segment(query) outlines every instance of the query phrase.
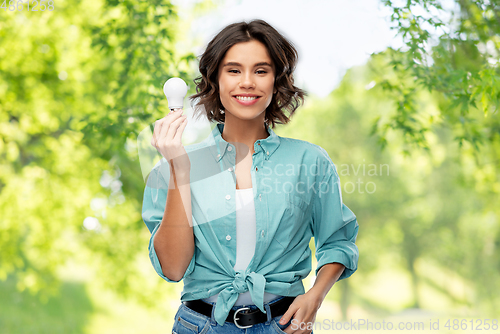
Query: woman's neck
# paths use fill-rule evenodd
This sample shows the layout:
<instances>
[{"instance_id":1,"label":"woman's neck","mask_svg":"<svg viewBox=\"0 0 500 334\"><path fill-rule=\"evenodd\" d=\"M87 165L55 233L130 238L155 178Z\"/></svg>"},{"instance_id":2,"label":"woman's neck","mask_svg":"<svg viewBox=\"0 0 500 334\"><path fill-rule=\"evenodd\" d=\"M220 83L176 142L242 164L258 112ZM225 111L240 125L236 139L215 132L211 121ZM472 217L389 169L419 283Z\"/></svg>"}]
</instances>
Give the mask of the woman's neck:
<instances>
[{"instance_id":1,"label":"woman's neck","mask_svg":"<svg viewBox=\"0 0 500 334\"><path fill-rule=\"evenodd\" d=\"M253 152L254 143L258 140L267 138L269 134L266 129L265 123L260 117L254 121L252 120L249 121L245 120L237 119L233 117L227 117L229 113L226 113L226 117L223 130L222 137L225 141L233 143L241 143L247 145Z\"/></svg>"}]
</instances>

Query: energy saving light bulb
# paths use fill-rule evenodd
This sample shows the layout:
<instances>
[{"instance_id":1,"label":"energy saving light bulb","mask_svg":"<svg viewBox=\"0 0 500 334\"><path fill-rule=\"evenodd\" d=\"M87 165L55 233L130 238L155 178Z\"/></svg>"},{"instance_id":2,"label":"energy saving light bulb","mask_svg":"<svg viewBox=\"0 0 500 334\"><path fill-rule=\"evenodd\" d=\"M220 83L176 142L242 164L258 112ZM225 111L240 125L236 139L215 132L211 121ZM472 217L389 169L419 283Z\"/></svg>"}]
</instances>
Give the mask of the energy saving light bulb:
<instances>
[{"instance_id":1,"label":"energy saving light bulb","mask_svg":"<svg viewBox=\"0 0 500 334\"><path fill-rule=\"evenodd\" d=\"M168 102L169 109L172 110L178 108L183 108L183 102L184 98L187 93L188 89L187 84L182 79L177 77L173 77L166 81L163 87L163 90Z\"/></svg>"}]
</instances>

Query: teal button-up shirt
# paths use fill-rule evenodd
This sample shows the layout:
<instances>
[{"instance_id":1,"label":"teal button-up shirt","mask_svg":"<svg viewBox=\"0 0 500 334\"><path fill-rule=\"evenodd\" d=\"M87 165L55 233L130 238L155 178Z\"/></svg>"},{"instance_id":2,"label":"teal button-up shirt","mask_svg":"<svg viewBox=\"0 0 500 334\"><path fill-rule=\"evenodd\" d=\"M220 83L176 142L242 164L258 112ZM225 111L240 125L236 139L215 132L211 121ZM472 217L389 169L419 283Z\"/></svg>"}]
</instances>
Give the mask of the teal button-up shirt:
<instances>
[{"instance_id":1,"label":"teal button-up shirt","mask_svg":"<svg viewBox=\"0 0 500 334\"><path fill-rule=\"evenodd\" d=\"M342 201L340 183L336 167L324 149L317 145L305 141L278 136L266 125L269 136L254 143L251 172L256 218L256 245L254 255L246 270L235 271L236 251L236 176L234 170L236 166L236 150L234 145L225 141L221 135L225 124L217 124L207 138L202 142L184 147L191 161L190 179L193 229L195 240L195 252L184 275L184 288L181 295L181 301L206 298L219 293L215 306L215 319L222 326L240 293L249 291L253 301L262 312L266 312L263 305L264 291L283 296L295 296L305 293L302 281L311 272L311 253L309 242L312 236L315 242L315 255L318 263L316 273L324 264L336 262L343 264L346 268L338 280L349 277L356 271L359 253L355 243L358 231L356 215ZM152 241L162 220L166 204L170 171L169 165L164 158L151 170L144 192L142 217L150 232L149 255L154 268L160 277L169 282L176 282L164 276Z\"/></svg>"}]
</instances>

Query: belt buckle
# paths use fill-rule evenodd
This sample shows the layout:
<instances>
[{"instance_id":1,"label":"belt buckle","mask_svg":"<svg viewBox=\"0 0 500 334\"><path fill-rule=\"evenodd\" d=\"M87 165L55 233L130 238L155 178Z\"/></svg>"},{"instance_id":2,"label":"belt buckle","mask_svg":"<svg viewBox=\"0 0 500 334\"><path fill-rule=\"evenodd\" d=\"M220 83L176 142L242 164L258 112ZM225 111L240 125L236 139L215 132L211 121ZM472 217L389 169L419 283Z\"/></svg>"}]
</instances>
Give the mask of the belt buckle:
<instances>
[{"instance_id":1,"label":"belt buckle","mask_svg":"<svg viewBox=\"0 0 500 334\"><path fill-rule=\"evenodd\" d=\"M250 310L250 308L248 307L244 307L235 311L234 316L234 322L237 327L241 329L244 329L252 327L253 325L244 326L240 326L237 322L238 319L239 321L239 318L237 318L237 313L244 310Z\"/></svg>"}]
</instances>

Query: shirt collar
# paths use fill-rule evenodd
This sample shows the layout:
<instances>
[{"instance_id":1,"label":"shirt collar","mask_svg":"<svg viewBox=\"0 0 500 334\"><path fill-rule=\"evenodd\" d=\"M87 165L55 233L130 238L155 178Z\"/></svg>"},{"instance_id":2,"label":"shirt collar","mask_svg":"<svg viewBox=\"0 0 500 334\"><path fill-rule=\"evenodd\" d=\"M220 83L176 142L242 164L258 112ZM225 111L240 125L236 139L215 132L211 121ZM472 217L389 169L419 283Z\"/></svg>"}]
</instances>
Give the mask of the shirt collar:
<instances>
[{"instance_id":1,"label":"shirt collar","mask_svg":"<svg viewBox=\"0 0 500 334\"><path fill-rule=\"evenodd\" d=\"M267 138L257 140L254 144L254 148L255 152L262 151L266 160L268 160L280 145L280 138L266 123L265 125L266 129L269 135ZM229 143L223 139L221 135L223 131L224 125L223 123L217 123L211 133L215 145L211 146L211 152L218 163L221 160L227 150Z\"/></svg>"}]
</instances>

